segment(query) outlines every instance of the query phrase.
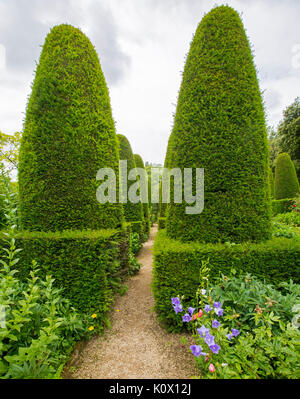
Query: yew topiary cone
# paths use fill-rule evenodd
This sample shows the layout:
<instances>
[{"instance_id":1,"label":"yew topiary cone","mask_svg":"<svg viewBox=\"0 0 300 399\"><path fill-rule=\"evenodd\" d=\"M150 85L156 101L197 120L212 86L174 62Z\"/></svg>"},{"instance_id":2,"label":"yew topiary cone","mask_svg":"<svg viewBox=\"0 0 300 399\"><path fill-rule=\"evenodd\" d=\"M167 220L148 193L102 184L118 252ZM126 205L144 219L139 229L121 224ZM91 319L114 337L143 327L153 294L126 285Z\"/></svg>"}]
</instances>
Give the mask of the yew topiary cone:
<instances>
[{"instance_id":1,"label":"yew topiary cone","mask_svg":"<svg viewBox=\"0 0 300 399\"><path fill-rule=\"evenodd\" d=\"M129 173L132 169L136 168L135 162L131 146L127 138L123 135L117 134L119 153L120 160L127 160L127 178ZM126 222L139 221L144 221L143 211L143 207L141 202L135 203L131 202L127 196L127 201L123 204L124 208L124 214ZM135 183L135 181L127 179L127 183L126 182L122 183L124 188L127 184L127 194L128 194L131 185Z\"/></svg>"},{"instance_id":2,"label":"yew topiary cone","mask_svg":"<svg viewBox=\"0 0 300 399\"><path fill-rule=\"evenodd\" d=\"M149 234L150 226L150 222L149 207L148 202L146 203L142 203L143 208L143 212L145 224L145 233L148 234ZM133 154L134 158L135 164L137 168L145 169L143 160L139 154ZM148 192L148 180L146 183L146 187L143 188L145 192L149 193ZM147 177L147 172L146 175Z\"/></svg>"},{"instance_id":3,"label":"yew topiary cone","mask_svg":"<svg viewBox=\"0 0 300 399\"><path fill-rule=\"evenodd\" d=\"M288 153L282 153L277 156L275 163L275 197L277 200L284 199L288 199L293 198L300 193L299 184L295 168L293 163Z\"/></svg>"},{"instance_id":4,"label":"yew topiary cone","mask_svg":"<svg viewBox=\"0 0 300 399\"><path fill-rule=\"evenodd\" d=\"M114 122L112 117L109 94L96 51L90 41L80 30L68 25L60 25L54 27L47 36L42 50L26 112L25 126L20 150L19 175L21 221L23 229L35 231L60 231L70 229L82 230L86 229L117 228L123 220L122 204L107 204L100 205L96 198L96 190L100 183L96 179L97 171L101 168L112 167L118 177L118 153Z\"/></svg>"},{"instance_id":5,"label":"yew topiary cone","mask_svg":"<svg viewBox=\"0 0 300 399\"><path fill-rule=\"evenodd\" d=\"M250 240L257 241L268 239L271 235L271 213L268 177L268 148L264 109L250 46L238 13L228 6L221 6L215 8L204 17L198 27L191 44L189 53L186 60L170 142L171 146L168 156L168 168L190 168L204 168L205 199L203 212L196 215L186 215L185 210L186 204L171 204L167 208L166 228L168 236L185 241L216 242L224 242L228 241L237 243Z\"/></svg>"}]
</instances>

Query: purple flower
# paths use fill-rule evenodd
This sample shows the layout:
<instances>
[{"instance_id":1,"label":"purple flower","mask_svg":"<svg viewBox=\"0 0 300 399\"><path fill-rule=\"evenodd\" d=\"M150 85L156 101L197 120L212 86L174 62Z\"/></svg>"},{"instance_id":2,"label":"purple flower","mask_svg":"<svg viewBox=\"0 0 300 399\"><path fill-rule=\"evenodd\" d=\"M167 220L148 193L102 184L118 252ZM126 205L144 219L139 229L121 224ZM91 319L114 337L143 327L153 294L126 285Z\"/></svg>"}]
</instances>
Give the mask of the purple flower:
<instances>
[{"instance_id":1,"label":"purple flower","mask_svg":"<svg viewBox=\"0 0 300 399\"><path fill-rule=\"evenodd\" d=\"M187 313L182 317L183 322L189 322L191 319L190 315Z\"/></svg>"},{"instance_id":2,"label":"purple flower","mask_svg":"<svg viewBox=\"0 0 300 399\"><path fill-rule=\"evenodd\" d=\"M183 309L182 305L175 305L174 308L174 312L175 310L176 314L183 311Z\"/></svg>"},{"instance_id":3,"label":"purple flower","mask_svg":"<svg viewBox=\"0 0 300 399\"><path fill-rule=\"evenodd\" d=\"M222 304L221 306L221 302L214 302L213 306L216 308L221 308Z\"/></svg>"},{"instance_id":4,"label":"purple flower","mask_svg":"<svg viewBox=\"0 0 300 399\"><path fill-rule=\"evenodd\" d=\"M215 344L214 340L214 336L208 333L205 336L204 340L207 345L210 346Z\"/></svg>"},{"instance_id":5,"label":"purple flower","mask_svg":"<svg viewBox=\"0 0 300 399\"><path fill-rule=\"evenodd\" d=\"M238 332L240 331L236 329L232 329L232 334L234 337L238 336L240 332Z\"/></svg>"},{"instance_id":6,"label":"purple flower","mask_svg":"<svg viewBox=\"0 0 300 399\"><path fill-rule=\"evenodd\" d=\"M212 327L214 328L218 328L220 326L220 322L219 321L214 319L212 323Z\"/></svg>"},{"instance_id":7,"label":"purple flower","mask_svg":"<svg viewBox=\"0 0 300 399\"><path fill-rule=\"evenodd\" d=\"M209 347L212 352L216 354L218 354L219 350L220 350L220 346L217 344L212 344L214 345L210 345Z\"/></svg>"},{"instance_id":8,"label":"purple flower","mask_svg":"<svg viewBox=\"0 0 300 399\"><path fill-rule=\"evenodd\" d=\"M204 338L204 336L208 333L209 333L210 330L203 325L202 324L201 328L198 328L197 331L199 333L200 337Z\"/></svg>"},{"instance_id":9,"label":"purple flower","mask_svg":"<svg viewBox=\"0 0 300 399\"><path fill-rule=\"evenodd\" d=\"M173 297L175 298L171 298L173 306L174 305L180 305L180 299L177 297Z\"/></svg>"},{"instance_id":10,"label":"purple flower","mask_svg":"<svg viewBox=\"0 0 300 399\"><path fill-rule=\"evenodd\" d=\"M190 307L187 309L190 314L190 315L194 315L193 314L195 310L195 308Z\"/></svg>"},{"instance_id":11,"label":"purple flower","mask_svg":"<svg viewBox=\"0 0 300 399\"><path fill-rule=\"evenodd\" d=\"M190 348L192 351L193 355L196 355L194 356L199 357L201 355L205 356L207 354L202 352L202 347L198 345L191 345Z\"/></svg>"},{"instance_id":12,"label":"purple flower","mask_svg":"<svg viewBox=\"0 0 300 399\"><path fill-rule=\"evenodd\" d=\"M208 305L205 305L204 307L204 311L208 313L211 309L212 308Z\"/></svg>"},{"instance_id":13,"label":"purple flower","mask_svg":"<svg viewBox=\"0 0 300 399\"><path fill-rule=\"evenodd\" d=\"M215 312L217 315L218 316L222 316L224 311L222 308L215 308Z\"/></svg>"},{"instance_id":14,"label":"purple flower","mask_svg":"<svg viewBox=\"0 0 300 399\"><path fill-rule=\"evenodd\" d=\"M226 335L226 336L230 341L232 337L232 334L229 333L229 334Z\"/></svg>"}]
</instances>

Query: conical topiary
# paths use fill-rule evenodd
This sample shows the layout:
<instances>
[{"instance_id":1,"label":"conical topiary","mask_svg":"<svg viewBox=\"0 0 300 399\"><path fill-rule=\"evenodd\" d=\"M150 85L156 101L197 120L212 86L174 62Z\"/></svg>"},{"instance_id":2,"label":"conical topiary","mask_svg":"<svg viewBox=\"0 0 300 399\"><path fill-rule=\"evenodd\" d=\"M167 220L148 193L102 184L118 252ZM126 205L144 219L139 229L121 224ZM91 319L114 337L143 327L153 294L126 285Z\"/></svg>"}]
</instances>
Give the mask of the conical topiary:
<instances>
[{"instance_id":1,"label":"conical topiary","mask_svg":"<svg viewBox=\"0 0 300 399\"><path fill-rule=\"evenodd\" d=\"M215 8L204 16L195 33L185 65L171 137L171 153L168 157L168 168L186 168L204 168L205 199L203 213L191 215L185 213L186 203L180 204L171 203L167 208L166 228L168 236L186 241L215 242L221 241L240 242L250 240L259 241L271 237L271 212L268 177L268 148L264 109L250 46L238 13L228 6L221 6Z\"/></svg>"},{"instance_id":2,"label":"conical topiary","mask_svg":"<svg viewBox=\"0 0 300 399\"><path fill-rule=\"evenodd\" d=\"M123 135L117 134L119 153L120 160L127 160L127 177L130 171L136 167L132 150L129 142L127 138ZM125 220L128 222L135 221L144 221L143 210L142 202L132 203L127 196L127 201L123 204ZM129 180L127 179L127 182L123 182L121 186L121 192L123 184L127 191L127 195L128 195L131 184L135 184L135 181Z\"/></svg>"},{"instance_id":3,"label":"conical topiary","mask_svg":"<svg viewBox=\"0 0 300 399\"><path fill-rule=\"evenodd\" d=\"M142 204L143 208L143 212L145 224L145 233L148 234L149 234L150 224L150 219L148 202ZM145 169L143 160L139 154L134 154L134 158L135 164L137 168L141 168L145 170ZM148 181L146 181L146 187L143 188L144 191L148 193ZM145 172L146 178L147 176L146 170Z\"/></svg>"},{"instance_id":4,"label":"conical topiary","mask_svg":"<svg viewBox=\"0 0 300 399\"><path fill-rule=\"evenodd\" d=\"M275 192L274 179L273 172L271 167L269 167L269 179L270 191L270 195L273 200L275 197Z\"/></svg>"},{"instance_id":5,"label":"conical topiary","mask_svg":"<svg viewBox=\"0 0 300 399\"><path fill-rule=\"evenodd\" d=\"M19 174L21 221L23 229L35 231L48 231L73 229L117 228L123 220L122 204L100 204L96 197L96 190L100 183L96 180L97 171L101 168L111 167L116 173L118 184L118 150L114 122L112 116L108 91L96 51L90 41L80 30L68 25L60 25L53 28L46 38L38 64L26 112L25 126L20 149Z\"/></svg>"},{"instance_id":6,"label":"conical topiary","mask_svg":"<svg viewBox=\"0 0 300 399\"><path fill-rule=\"evenodd\" d=\"M300 191L297 176L294 165L288 153L282 153L277 156L275 163L275 197L277 200L281 199L285 199L294 198Z\"/></svg>"}]
</instances>

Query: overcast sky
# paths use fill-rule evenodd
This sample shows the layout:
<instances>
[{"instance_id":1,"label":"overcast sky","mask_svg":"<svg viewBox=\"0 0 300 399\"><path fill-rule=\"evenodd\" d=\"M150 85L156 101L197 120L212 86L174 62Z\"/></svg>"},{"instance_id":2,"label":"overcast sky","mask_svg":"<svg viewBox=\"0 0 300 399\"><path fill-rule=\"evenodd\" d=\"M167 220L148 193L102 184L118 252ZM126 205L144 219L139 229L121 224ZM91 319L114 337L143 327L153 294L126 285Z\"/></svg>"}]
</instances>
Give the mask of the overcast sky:
<instances>
[{"instance_id":1,"label":"overcast sky","mask_svg":"<svg viewBox=\"0 0 300 399\"><path fill-rule=\"evenodd\" d=\"M124 134L130 141L134 153L139 153L145 161L163 163L168 139L170 134L185 58L193 35L204 14L217 4L229 4L241 14L246 31L252 45L259 76L261 90L264 94L268 124L276 127L282 116L282 111L300 95L300 0L229 0L225 1L211 0L0 0L0 130L9 134L22 130L24 115L36 64L46 35L55 24L68 23L80 28L91 40L97 51L110 93L113 116L116 122L117 133Z\"/></svg>"}]
</instances>

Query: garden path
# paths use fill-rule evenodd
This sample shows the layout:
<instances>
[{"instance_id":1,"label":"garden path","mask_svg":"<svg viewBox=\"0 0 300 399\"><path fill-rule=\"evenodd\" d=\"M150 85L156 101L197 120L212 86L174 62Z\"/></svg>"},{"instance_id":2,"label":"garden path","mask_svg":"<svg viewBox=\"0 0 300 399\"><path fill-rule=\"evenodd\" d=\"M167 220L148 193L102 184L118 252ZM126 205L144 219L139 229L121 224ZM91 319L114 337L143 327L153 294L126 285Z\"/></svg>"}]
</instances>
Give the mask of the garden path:
<instances>
[{"instance_id":1,"label":"garden path","mask_svg":"<svg viewBox=\"0 0 300 399\"><path fill-rule=\"evenodd\" d=\"M151 228L150 238L143 246L138 257L141 267L139 273L132 277L126 282L128 289L125 295L116 298L111 317L112 328L107 330L102 337L96 336L90 340L81 352L75 368L64 378L89 379L140 379L149 378L156 379L161 378L165 379L172 378L176 379L187 378L197 374L194 364L194 356L188 351L188 346L182 344L181 337L185 336L191 344L191 338L184 334L169 334L159 325L154 310L154 299L151 291L152 269L153 256L151 251L155 235L157 231L157 225Z\"/></svg>"}]
</instances>

